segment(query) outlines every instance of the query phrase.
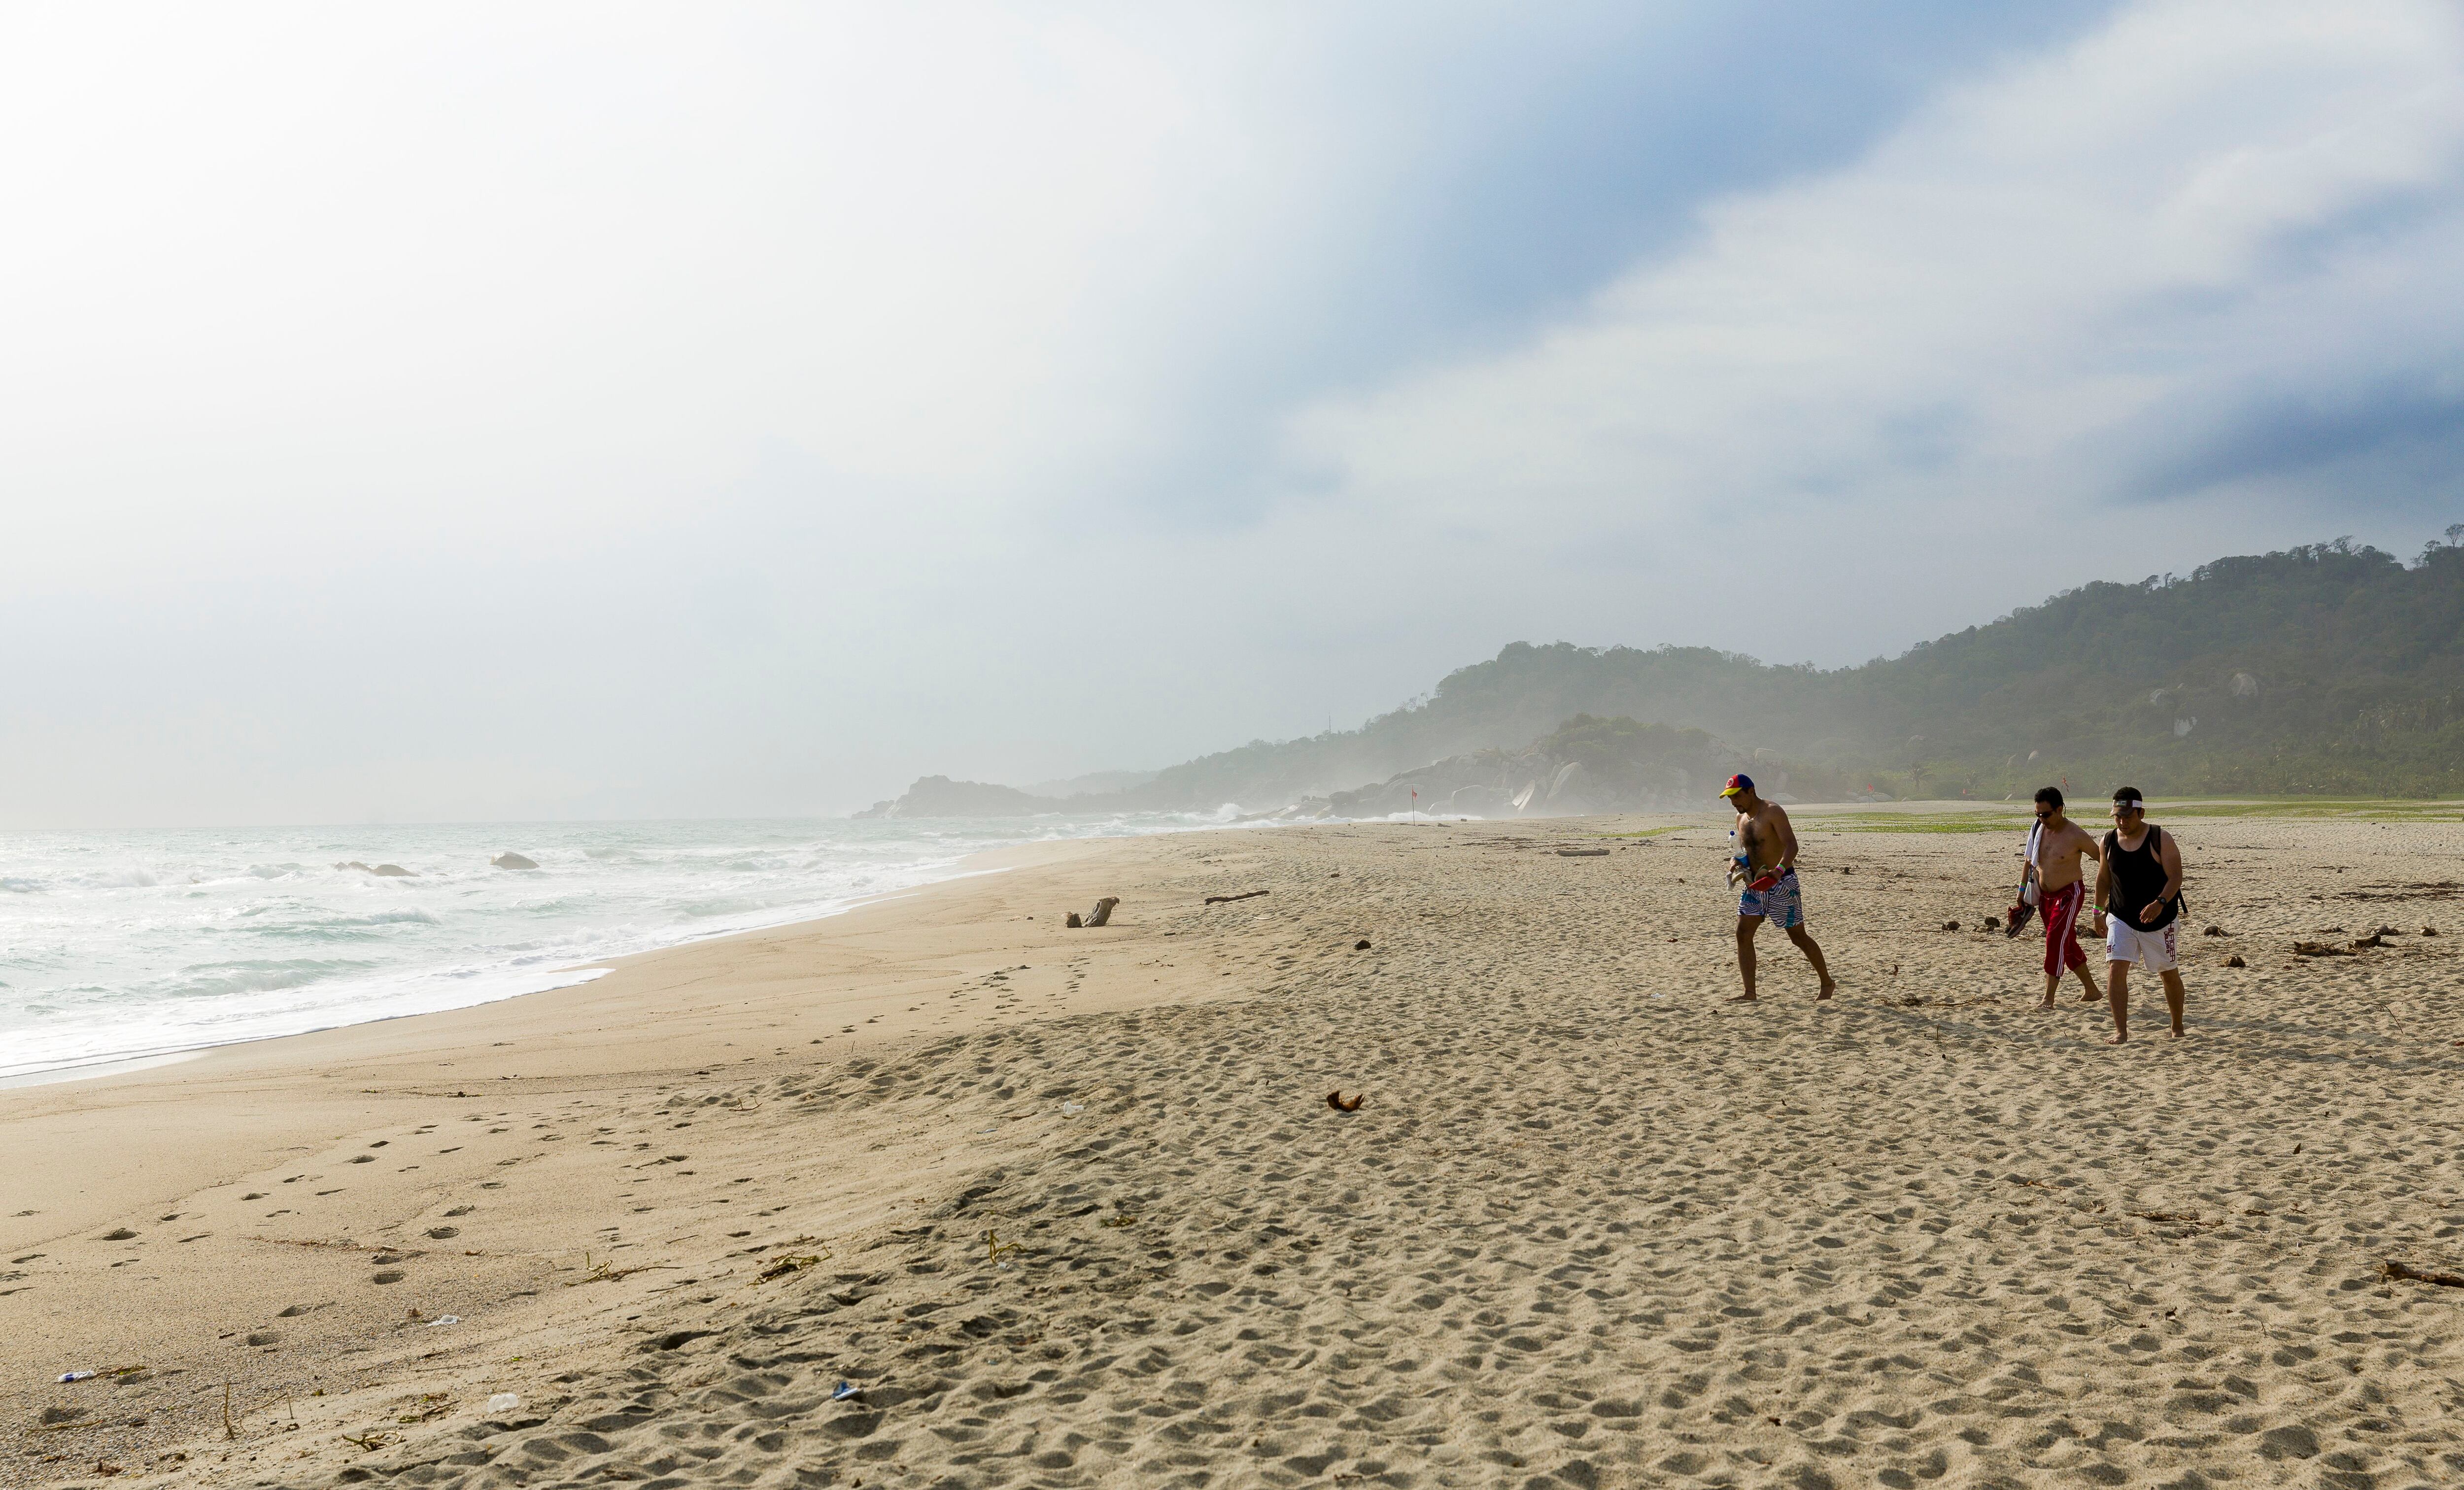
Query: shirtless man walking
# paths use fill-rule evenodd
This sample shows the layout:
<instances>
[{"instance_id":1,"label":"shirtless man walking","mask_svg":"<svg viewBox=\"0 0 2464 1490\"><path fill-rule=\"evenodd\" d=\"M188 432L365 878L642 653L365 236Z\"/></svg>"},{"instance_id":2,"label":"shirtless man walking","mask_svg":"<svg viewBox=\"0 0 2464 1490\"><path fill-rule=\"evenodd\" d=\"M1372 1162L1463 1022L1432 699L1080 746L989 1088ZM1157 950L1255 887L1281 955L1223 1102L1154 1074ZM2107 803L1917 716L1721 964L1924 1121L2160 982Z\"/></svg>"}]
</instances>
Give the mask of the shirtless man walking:
<instances>
[{"instance_id":1,"label":"shirtless man walking","mask_svg":"<svg viewBox=\"0 0 2464 1490\"><path fill-rule=\"evenodd\" d=\"M1787 815L1781 807L1759 798L1750 777L1740 774L1730 777L1721 794L1737 811L1737 846L1729 875L1732 885L1742 880L1746 886L1739 904L1736 939L1744 991L1729 1002L1756 1001L1754 935L1767 918L1780 928L1808 959L1820 981L1816 1001L1831 999L1837 986L1828 972L1821 949L1805 931L1801 893L1794 869L1798 847Z\"/></svg>"},{"instance_id":2,"label":"shirtless man walking","mask_svg":"<svg viewBox=\"0 0 2464 1490\"><path fill-rule=\"evenodd\" d=\"M2086 991L2081 1002L2098 1002L2105 997L2095 984L2075 931L2085 896L2081 855L2102 861L2101 849L2094 838L2064 816L2065 799L2060 789L2048 786L2034 794L2037 825L2031 831L2026 882L2035 887L2045 937L2044 962L2045 991L2040 1008L2053 1009L2063 975L2075 971Z\"/></svg>"},{"instance_id":3,"label":"shirtless man walking","mask_svg":"<svg viewBox=\"0 0 2464 1490\"><path fill-rule=\"evenodd\" d=\"M2127 1038L2127 973L2133 962L2160 977L2170 1015L2170 1035L2178 1039L2184 1034L2185 988L2177 967L2177 936L2184 875L2178 848L2171 836L2145 821L2143 795L2133 786L2115 791L2112 809L2115 828L2104 837L2094 898L2097 934L2106 937L2109 976L2109 1000L2115 1030L2109 1043L2123 1044ZM2105 923L2108 905L2114 919L2109 931Z\"/></svg>"}]
</instances>

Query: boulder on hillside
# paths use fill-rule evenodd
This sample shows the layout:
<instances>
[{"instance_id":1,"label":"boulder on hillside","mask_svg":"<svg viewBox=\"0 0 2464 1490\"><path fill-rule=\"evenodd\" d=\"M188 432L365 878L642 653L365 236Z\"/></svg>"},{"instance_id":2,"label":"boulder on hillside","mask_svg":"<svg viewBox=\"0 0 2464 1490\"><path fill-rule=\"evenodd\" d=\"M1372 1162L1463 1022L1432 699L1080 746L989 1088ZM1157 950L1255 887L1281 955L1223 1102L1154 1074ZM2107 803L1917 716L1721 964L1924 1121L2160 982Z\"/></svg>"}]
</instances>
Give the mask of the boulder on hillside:
<instances>
[{"instance_id":1,"label":"boulder on hillside","mask_svg":"<svg viewBox=\"0 0 2464 1490\"><path fill-rule=\"evenodd\" d=\"M1563 764L1552 776L1546 800L1547 808L1552 813L1574 815L1594 810L1588 775L1582 762L1573 759Z\"/></svg>"},{"instance_id":2,"label":"boulder on hillside","mask_svg":"<svg viewBox=\"0 0 2464 1490\"><path fill-rule=\"evenodd\" d=\"M1785 777L1771 766L1779 758L1767 750L1754 758L1700 731L1578 715L1521 751L1485 750L1443 759L1379 782L1329 796L1330 815L1368 820L1403 812L1416 804L1425 812L1491 818L1705 809L1708 794L1705 786L1758 759L1766 777Z\"/></svg>"},{"instance_id":3,"label":"boulder on hillside","mask_svg":"<svg viewBox=\"0 0 2464 1490\"><path fill-rule=\"evenodd\" d=\"M1486 818L1509 817L1515 812L1512 796L1502 786L1475 784L1460 788L1448 799L1445 810L1451 813Z\"/></svg>"}]
</instances>

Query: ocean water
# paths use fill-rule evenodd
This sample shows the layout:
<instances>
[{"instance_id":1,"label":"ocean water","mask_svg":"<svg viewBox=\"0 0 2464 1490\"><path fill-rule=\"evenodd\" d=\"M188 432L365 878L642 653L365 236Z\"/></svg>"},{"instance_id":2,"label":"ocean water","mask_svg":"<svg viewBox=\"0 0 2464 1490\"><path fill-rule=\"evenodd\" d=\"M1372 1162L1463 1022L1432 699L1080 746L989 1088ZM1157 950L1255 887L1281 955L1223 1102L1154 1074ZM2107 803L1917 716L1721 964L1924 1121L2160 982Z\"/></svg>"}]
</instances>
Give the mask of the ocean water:
<instances>
[{"instance_id":1,"label":"ocean water","mask_svg":"<svg viewBox=\"0 0 2464 1490\"><path fill-rule=\"evenodd\" d=\"M993 846L1053 838L1123 835L1187 828L1213 821L1175 815L896 822L820 820L430 825L100 833L0 833L0 1080L469 1005L583 980L576 965L715 935L825 915L866 897L952 877L966 855ZM538 862L537 870L495 869L490 859L510 849ZM413 871L397 879L344 866L353 862Z\"/></svg>"}]
</instances>

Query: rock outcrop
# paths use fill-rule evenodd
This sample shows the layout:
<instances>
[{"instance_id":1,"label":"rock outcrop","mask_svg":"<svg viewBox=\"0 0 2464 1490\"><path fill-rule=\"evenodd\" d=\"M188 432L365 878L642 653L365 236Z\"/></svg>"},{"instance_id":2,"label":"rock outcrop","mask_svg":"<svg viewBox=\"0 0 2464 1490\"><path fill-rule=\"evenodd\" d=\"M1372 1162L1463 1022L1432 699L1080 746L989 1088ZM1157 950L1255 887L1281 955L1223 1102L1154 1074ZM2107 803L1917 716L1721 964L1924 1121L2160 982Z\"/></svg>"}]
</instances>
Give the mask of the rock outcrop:
<instances>
[{"instance_id":1,"label":"rock outcrop","mask_svg":"<svg viewBox=\"0 0 2464 1490\"><path fill-rule=\"evenodd\" d=\"M504 869L528 870L539 868L537 862L517 852L506 851L496 856L490 861L494 866Z\"/></svg>"},{"instance_id":2,"label":"rock outcrop","mask_svg":"<svg viewBox=\"0 0 2464 1490\"><path fill-rule=\"evenodd\" d=\"M955 780L944 776L920 778L901 797L852 815L855 819L973 818L1028 816L1064 810L1064 802L996 784Z\"/></svg>"}]
</instances>

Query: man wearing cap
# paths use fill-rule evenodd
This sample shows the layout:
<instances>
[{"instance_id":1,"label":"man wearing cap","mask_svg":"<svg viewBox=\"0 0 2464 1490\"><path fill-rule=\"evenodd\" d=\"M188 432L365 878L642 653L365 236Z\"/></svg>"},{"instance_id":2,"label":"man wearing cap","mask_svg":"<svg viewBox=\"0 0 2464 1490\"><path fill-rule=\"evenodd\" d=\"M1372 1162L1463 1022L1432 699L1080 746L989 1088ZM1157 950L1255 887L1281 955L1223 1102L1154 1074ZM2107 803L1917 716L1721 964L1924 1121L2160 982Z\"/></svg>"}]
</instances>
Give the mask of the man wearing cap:
<instances>
[{"instance_id":1,"label":"man wearing cap","mask_svg":"<svg viewBox=\"0 0 2464 1490\"><path fill-rule=\"evenodd\" d=\"M2177 966L2177 938L2184 873L2178 847L2169 835L2145 821L2143 796L2136 787L2123 787L2113 794L2114 830L2105 834L2093 898L2096 933L2107 939L2108 999L2115 1029L2109 1043L2127 1042L2127 975L2132 963L2159 976L2167 1004L2172 1038L2183 1036L2186 992Z\"/></svg>"},{"instance_id":2,"label":"man wearing cap","mask_svg":"<svg viewBox=\"0 0 2464 1490\"><path fill-rule=\"evenodd\" d=\"M1721 794L1737 810L1736 845L1729 873L1729 883L1746 885L1739 904L1736 938L1744 991L1728 1001L1756 1001L1754 936L1766 919L1780 927L1809 960L1819 980L1817 1001L1831 998L1837 989L1820 949L1805 930L1801 893L1794 868L1798 848L1788 816L1780 806L1760 798L1750 778L1741 773L1729 778Z\"/></svg>"}]
</instances>

